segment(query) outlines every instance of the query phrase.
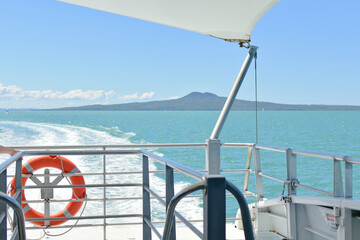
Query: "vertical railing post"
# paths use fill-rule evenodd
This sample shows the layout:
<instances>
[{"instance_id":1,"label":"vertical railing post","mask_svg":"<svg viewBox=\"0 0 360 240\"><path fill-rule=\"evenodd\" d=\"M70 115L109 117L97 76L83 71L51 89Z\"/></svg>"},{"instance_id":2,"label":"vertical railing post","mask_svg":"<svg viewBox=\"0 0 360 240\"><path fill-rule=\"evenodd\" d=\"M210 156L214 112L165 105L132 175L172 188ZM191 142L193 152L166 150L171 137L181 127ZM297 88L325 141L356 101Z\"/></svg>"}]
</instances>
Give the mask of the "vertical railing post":
<instances>
[{"instance_id":1,"label":"vertical railing post","mask_svg":"<svg viewBox=\"0 0 360 240\"><path fill-rule=\"evenodd\" d=\"M143 156L143 239L146 240L150 240L151 238L151 229L146 222L145 219L151 221L151 215L150 200L150 196L149 192L144 188L150 188L149 177L149 168L148 157L144 155Z\"/></svg>"},{"instance_id":2,"label":"vertical railing post","mask_svg":"<svg viewBox=\"0 0 360 240\"><path fill-rule=\"evenodd\" d=\"M345 198L352 198L353 196L353 167L352 163L348 162L348 157L346 157L344 158L345 166L345 174L344 172L345 178Z\"/></svg>"},{"instance_id":3,"label":"vertical railing post","mask_svg":"<svg viewBox=\"0 0 360 240\"><path fill-rule=\"evenodd\" d=\"M15 172L15 187L14 191L15 195L18 191L20 191L19 194L15 200L22 206L22 162L23 158L22 157L17 160L16 159ZM17 225L18 227L18 219L14 211L14 213L13 220L14 218L13 230ZM19 234L18 233L14 240L19 240Z\"/></svg>"},{"instance_id":4,"label":"vertical railing post","mask_svg":"<svg viewBox=\"0 0 360 240\"><path fill-rule=\"evenodd\" d=\"M106 210L106 188L104 185L103 192L103 213L104 217L103 222L103 239L106 240L107 234L107 226L106 217L105 217L107 213ZM106 185L106 156L104 153L103 158L103 184ZM103 147L104 152L106 149L106 147Z\"/></svg>"},{"instance_id":5,"label":"vertical railing post","mask_svg":"<svg viewBox=\"0 0 360 240\"><path fill-rule=\"evenodd\" d=\"M342 176L342 172L341 163L338 159L337 161L334 157L333 162L333 197L344 197L343 181Z\"/></svg>"},{"instance_id":6,"label":"vertical railing post","mask_svg":"<svg viewBox=\"0 0 360 240\"><path fill-rule=\"evenodd\" d=\"M166 209L167 209L170 202L174 195L174 177L173 168L172 168L167 165L166 166ZM169 239L172 240L176 240L176 237L175 216L173 216Z\"/></svg>"},{"instance_id":7,"label":"vertical railing post","mask_svg":"<svg viewBox=\"0 0 360 240\"><path fill-rule=\"evenodd\" d=\"M1 218L0 225L0 239L2 240L6 240L7 238L7 205L4 203L0 202L0 220ZM0 175L0 192L6 193L7 181L7 169L5 169Z\"/></svg>"},{"instance_id":8,"label":"vertical railing post","mask_svg":"<svg viewBox=\"0 0 360 240\"><path fill-rule=\"evenodd\" d=\"M247 195L245 194L248 190L249 181L250 173L251 159L252 155L253 147L249 147L248 150L247 160L245 170L246 168L244 183L244 193L246 199Z\"/></svg>"},{"instance_id":9,"label":"vertical railing post","mask_svg":"<svg viewBox=\"0 0 360 240\"><path fill-rule=\"evenodd\" d=\"M226 223L225 225L226 217L225 207L226 202L225 195L226 182L225 177L218 175L214 176L210 176L206 179L207 183L207 187L204 194L204 212L203 216L204 220L204 240L213 240L226 239Z\"/></svg>"},{"instance_id":10,"label":"vertical railing post","mask_svg":"<svg viewBox=\"0 0 360 240\"><path fill-rule=\"evenodd\" d=\"M22 187L22 157L17 160L16 159L15 174L15 180L14 193L17 193L15 192L20 191L19 195L18 196L16 200L21 206L22 195L22 191L21 193Z\"/></svg>"},{"instance_id":11,"label":"vertical railing post","mask_svg":"<svg viewBox=\"0 0 360 240\"><path fill-rule=\"evenodd\" d=\"M211 175L219 175L220 173L220 140L218 139L207 139L206 158L206 169L208 174Z\"/></svg>"},{"instance_id":12,"label":"vertical railing post","mask_svg":"<svg viewBox=\"0 0 360 240\"><path fill-rule=\"evenodd\" d=\"M297 187L293 186L293 181L296 180L297 180L297 170L296 159L296 155L292 153L292 149L287 149L286 152L287 179L288 183L287 184L288 196L295 195L296 195L296 188Z\"/></svg>"},{"instance_id":13,"label":"vertical railing post","mask_svg":"<svg viewBox=\"0 0 360 240\"><path fill-rule=\"evenodd\" d=\"M260 175L261 171L261 163L260 154L260 150L255 147L253 148L254 154L254 159L255 175L256 183L257 195L257 199L258 201L262 201L264 197L263 185L262 176Z\"/></svg>"},{"instance_id":14,"label":"vertical railing post","mask_svg":"<svg viewBox=\"0 0 360 240\"><path fill-rule=\"evenodd\" d=\"M54 197L52 196L51 195L51 189L41 189L41 198L44 199L44 216L45 218L49 218L50 216L50 198ZM46 185L50 185L50 178L49 173L50 175L50 171L47 167L44 171L45 176L44 177L44 184ZM47 227L50 226L50 220L45 220L43 225Z\"/></svg>"},{"instance_id":15,"label":"vertical railing post","mask_svg":"<svg viewBox=\"0 0 360 240\"><path fill-rule=\"evenodd\" d=\"M337 235L338 239L354 239L353 234L353 228L352 223L353 219L353 212L351 209L347 208L343 208L342 210L341 208L341 214L343 219L343 223L339 225L338 233ZM353 195L353 166L351 162L348 162L348 157L345 156L344 159L345 164L344 165L345 168L344 175L345 186L344 193L345 198L351 199Z\"/></svg>"},{"instance_id":16,"label":"vertical railing post","mask_svg":"<svg viewBox=\"0 0 360 240\"><path fill-rule=\"evenodd\" d=\"M287 196L290 197L293 195L296 195L296 186L293 185L294 182L297 181L297 169L296 156L297 155L293 154L292 149L287 149L286 151L286 155L287 177L287 188L288 192ZM287 215L287 235L288 239L297 239L296 222L296 205L289 200L290 201L285 201L286 206L288 214Z\"/></svg>"}]
</instances>

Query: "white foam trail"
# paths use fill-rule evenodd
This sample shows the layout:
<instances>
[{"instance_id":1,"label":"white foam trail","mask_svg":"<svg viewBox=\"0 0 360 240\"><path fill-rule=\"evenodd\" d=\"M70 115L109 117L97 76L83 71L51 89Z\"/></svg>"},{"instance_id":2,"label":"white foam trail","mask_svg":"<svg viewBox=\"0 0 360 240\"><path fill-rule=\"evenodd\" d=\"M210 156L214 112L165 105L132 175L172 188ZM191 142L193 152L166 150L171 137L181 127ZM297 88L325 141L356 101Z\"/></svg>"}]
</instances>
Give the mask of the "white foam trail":
<instances>
[{"instance_id":1,"label":"white foam trail","mask_svg":"<svg viewBox=\"0 0 360 240\"><path fill-rule=\"evenodd\" d=\"M130 138L136 135L135 133L122 133L122 137L116 137L111 135L108 131L122 132L117 127L109 128L104 127L104 131L100 131L78 126L25 122L0 121L0 137L2 145L28 145L32 146L39 145L58 145L113 144L131 144ZM131 155L125 156L114 155L106 157L107 165L107 172L122 171L141 171L142 163L140 157ZM68 158L75 163L82 172L102 172L102 156L69 156ZM107 206L107 213L112 212L112 214L141 213L142 204L140 200L132 201L108 201ZM189 219L198 219L202 218L202 209L199 207L200 203L200 199L190 198L184 200L176 209ZM107 188L107 197L127 197L142 196L142 192L140 188L128 187L122 188ZM142 176L138 174L136 175L116 175L108 176L107 183L142 183ZM154 174L150 174L150 187L161 196L165 196L165 181ZM165 208L155 200L152 203L153 220L165 219ZM90 214L102 214L103 211L102 202L88 202L87 208L84 215ZM87 188L87 193L90 198L99 198L103 193L102 189ZM55 191L55 198L62 199L70 198L71 192L64 190L59 191ZM87 184L102 182L102 176L96 177L87 177L85 180ZM178 182L175 186L176 192L189 185L183 182ZM36 193L27 193L27 199L39 199L39 191ZM67 203L62 204L57 204L52 208L52 212L62 209ZM155 164L150 162L150 170L156 170ZM9 158L4 155L0 155L0 161ZM42 203L38 210L43 211ZM59 184L67 184L64 180Z\"/></svg>"}]
</instances>

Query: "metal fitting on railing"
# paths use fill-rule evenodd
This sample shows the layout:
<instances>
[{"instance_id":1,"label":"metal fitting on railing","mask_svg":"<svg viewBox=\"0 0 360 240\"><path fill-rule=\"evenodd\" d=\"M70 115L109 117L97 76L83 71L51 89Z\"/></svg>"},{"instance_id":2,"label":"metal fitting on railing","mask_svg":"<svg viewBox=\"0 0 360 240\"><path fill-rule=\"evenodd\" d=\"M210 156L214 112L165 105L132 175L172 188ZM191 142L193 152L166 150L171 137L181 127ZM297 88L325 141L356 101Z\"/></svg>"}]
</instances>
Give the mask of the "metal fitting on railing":
<instances>
[{"instance_id":1,"label":"metal fitting on railing","mask_svg":"<svg viewBox=\"0 0 360 240\"><path fill-rule=\"evenodd\" d=\"M296 189L298 184L299 184L301 183L297 180L299 179L292 179L291 182L291 190L294 191L296 190L294 189Z\"/></svg>"}]
</instances>

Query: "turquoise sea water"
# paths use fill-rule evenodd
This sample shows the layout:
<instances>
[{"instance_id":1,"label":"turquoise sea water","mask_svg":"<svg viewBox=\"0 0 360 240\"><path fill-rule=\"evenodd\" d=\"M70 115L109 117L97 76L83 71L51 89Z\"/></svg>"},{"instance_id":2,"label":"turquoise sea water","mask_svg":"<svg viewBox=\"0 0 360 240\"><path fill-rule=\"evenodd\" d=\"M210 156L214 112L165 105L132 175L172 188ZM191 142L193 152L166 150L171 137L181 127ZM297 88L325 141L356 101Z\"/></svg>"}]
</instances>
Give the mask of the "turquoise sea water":
<instances>
[{"instance_id":1,"label":"turquoise sea water","mask_svg":"<svg viewBox=\"0 0 360 240\"><path fill-rule=\"evenodd\" d=\"M36 145L101 144L156 143L204 143L210 135L220 112L214 111L113 111L109 112L95 111L13 111L8 114L0 113L0 145ZM360 111L262 111L258 113L259 144L280 147L319 152L339 154L354 157L360 157ZM255 143L255 111L237 111L231 112L220 136L221 142L240 142ZM298 157L298 176L301 183L331 191L332 161L312 158ZM176 149L157 149L153 151L170 159L199 170L205 169L205 150L188 148ZM285 155L280 153L271 153L263 151L261 155L263 172L281 178L286 178ZM247 149L223 148L222 153L221 169L237 169L245 167ZM271 198L281 195L282 184L269 180L264 180L265 198ZM224 174L242 190L244 174L230 174ZM354 165L354 195L359 196L360 182L356 174L360 169ZM228 217L234 217L237 207L234 200L230 198L228 202ZM188 180L185 176L176 176L178 182L184 182ZM86 167L92 166L88 163L77 163ZM249 188L255 192L255 187L253 183ZM163 169L155 163L154 168ZM162 175L158 173L157 178L162 179ZM202 205L199 200L194 205ZM304 190L303 194L311 194ZM4 155L0 159L7 159ZM248 201L255 201L250 197Z\"/></svg>"}]
</instances>

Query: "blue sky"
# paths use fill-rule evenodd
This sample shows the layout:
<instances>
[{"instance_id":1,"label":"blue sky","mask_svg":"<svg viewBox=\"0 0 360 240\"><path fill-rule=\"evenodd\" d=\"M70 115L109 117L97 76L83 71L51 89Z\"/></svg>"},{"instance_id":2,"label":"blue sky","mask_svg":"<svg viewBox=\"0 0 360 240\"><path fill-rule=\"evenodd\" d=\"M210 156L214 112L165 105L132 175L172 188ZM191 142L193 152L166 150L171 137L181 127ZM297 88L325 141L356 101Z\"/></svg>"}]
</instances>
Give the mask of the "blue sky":
<instances>
[{"instance_id":1,"label":"blue sky","mask_svg":"<svg viewBox=\"0 0 360 240\"><path fill-rule=\"evenodd\" d=\"M39 108L86 105L95 103L106 104L169 99L183 96L193 91L210 92L227 97L248 50L239 48L236 44L195 33L108 13L50 0L0 1L0 108L30 107ZM259 46L258 55L258 97L260 101L268 101L282 103L360 105L360 51L359 2L354 0L334 1L314 1L306 0L300 1L282 0L259 21L252 34L252 44ZM239 99L254 100L254 71L252 66L238 95Z\"/></svg>"}]
</instances>

